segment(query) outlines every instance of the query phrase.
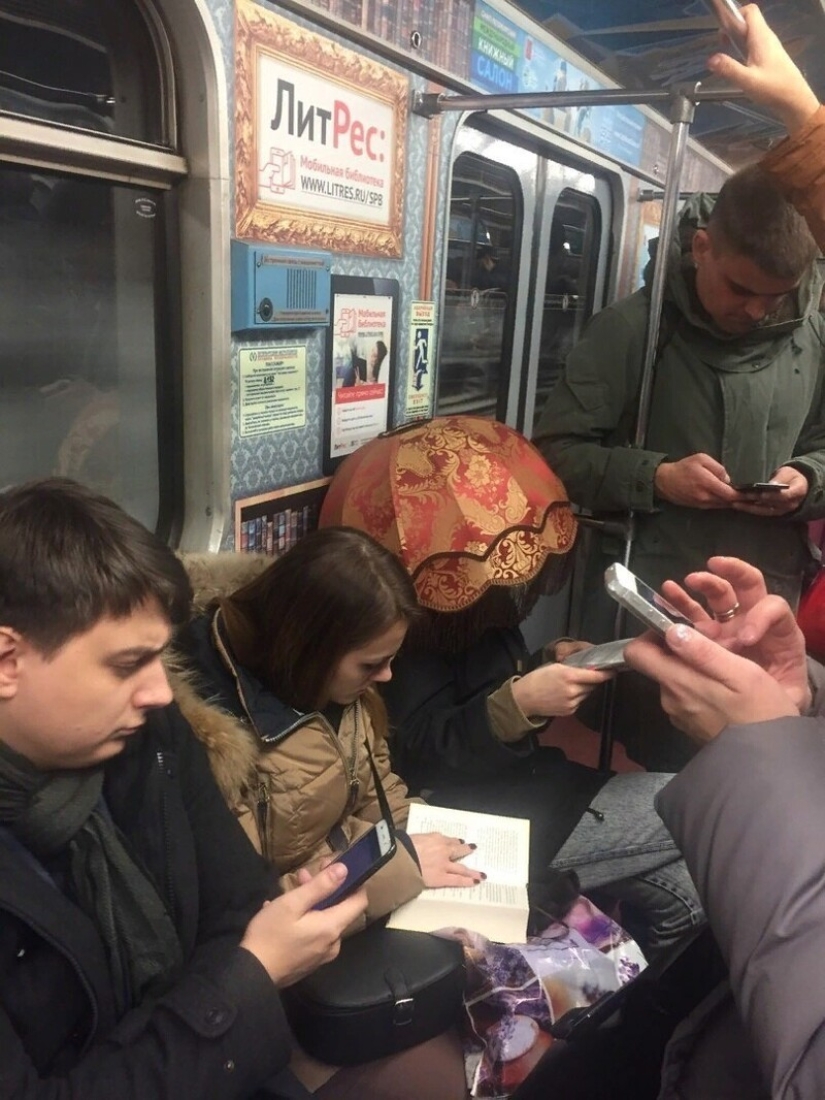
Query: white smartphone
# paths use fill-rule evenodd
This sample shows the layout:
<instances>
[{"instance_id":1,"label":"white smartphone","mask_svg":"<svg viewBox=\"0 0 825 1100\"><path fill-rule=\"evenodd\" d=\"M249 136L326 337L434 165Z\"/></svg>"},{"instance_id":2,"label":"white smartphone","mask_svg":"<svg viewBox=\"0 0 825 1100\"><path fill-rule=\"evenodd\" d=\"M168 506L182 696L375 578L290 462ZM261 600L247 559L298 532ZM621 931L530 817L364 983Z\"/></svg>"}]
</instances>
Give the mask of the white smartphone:
<instances>
[{"instance_id":1,"label":"white smartphone","mask_svg":"<svg viewBox=\"0 0 825 1100\"><path fill-rule=\"evenodd\" d=\"M605 572L605 586L611 597L643 623L663 636L669 627L675 624L693 625L691 621L684 616L666 600L620 563L614 563Z\"/></svg>"},{"instance_id":2,"label":"white smartphone","mask_svg":"<svg viewBox=\"0 0 825 1100\"><path fill-rule=\"evenodd\" d=\"M746 55L743 48L747 32L747 24L741 12L739 3L735 0L704 0L706 6L715 16L720 28L724 32L735 51L742 60L746 60Z\"/></svg>"},{"instance_id":3,"label":"white smartphone","mask_svg":"<svg viewBox=\"0 0 825 1100\"><path fill-rule=\"evenodd\" d=\"M624 648L629 639L625 638L593 646L576 652L567 657L559 663L570 666L599 670L625 671L628 667L624 659Z\"/></svg>"},{"instance_id":4,"label":"white smartphone","mask_svg":"<svg viewBox=\"0 0 825 1100\"><path fill-rule=\"evenodd\" d=\"M333 862L343 863L348 869L347 878L333 893L314 906L315 909L325 909L338 903L360 886L387 862L394 854L396 850L395 836L390 824L386 820L382 819L343 852L336 856Z\"/></svg>"}]
</instances>

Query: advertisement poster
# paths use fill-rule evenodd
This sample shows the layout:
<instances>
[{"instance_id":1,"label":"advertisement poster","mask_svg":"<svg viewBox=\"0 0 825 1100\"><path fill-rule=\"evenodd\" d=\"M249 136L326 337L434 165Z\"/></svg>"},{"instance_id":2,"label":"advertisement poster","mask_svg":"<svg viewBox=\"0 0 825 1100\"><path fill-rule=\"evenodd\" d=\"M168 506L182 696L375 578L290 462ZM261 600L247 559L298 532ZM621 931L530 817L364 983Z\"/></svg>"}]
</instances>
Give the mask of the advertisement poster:
<instances>
[{"instance_id":1,"label":"advertisement poster","mask_svg":"<svg viewBox=\"0 0 825 1100\"><path fill-rule=\"evenodd\" d=\"M410 331L410 354L408 368L404 416L404 420L428 418L431 414L432 377L435 360L435 304L430 301L413 301L411 308Z\"/></svg>"},{"instance_id":2,"label":"advertisement poster","mask_svg":"<svg viewBox=\"0 0 825 1100\"><path fill-rule=\"evenodd\" d=\"M240 238L388 257L401 257L405 150L409 92L409 79L397 72L280 17L250 0L238 0L236 11L236 235Z\"/></svg>"},{"instance_id":3,"label":"advertisement poster","mask_svg":"<svg viewBox=\"0 0 825 1100\"><path fill-rule=\"evenodd\" d=\"M471 80L483 90L504 93L533 92L567 92L600 90L608 86L583 72L549 46L492 6L480 0L475 7L471 62ZM637 165L641 162L642 142L646 122L644 114L635 107L626 105L600 106L583 105L579 107L528 109L527 113L541 119L557 129L631 165Z\"/></svg>"},{"instance_id":4,"label":"advertisement poster","mask_svg":"<svg viewBox=\"0 0 825 1100\"><path fill-rule=\"evenodd\" d=\"M306 348L302 346L242 348L239 352L239 431L242 438L290 429L306 427Z\"/></svg>"},{"instance_id":5,"label":"advertisement poster","mask_svg":"<svg viewBox=\"0 0 825 1100\"><path fill-rule=\"evenodd\" d=\"M337 276L333 280L332 324L328 362L328 430L326 434L325 463L334 464L387 429L389 425L394 368L397 353L396 342L398 283L394 280L376 280Z\"/></svg>"}]
</instances>

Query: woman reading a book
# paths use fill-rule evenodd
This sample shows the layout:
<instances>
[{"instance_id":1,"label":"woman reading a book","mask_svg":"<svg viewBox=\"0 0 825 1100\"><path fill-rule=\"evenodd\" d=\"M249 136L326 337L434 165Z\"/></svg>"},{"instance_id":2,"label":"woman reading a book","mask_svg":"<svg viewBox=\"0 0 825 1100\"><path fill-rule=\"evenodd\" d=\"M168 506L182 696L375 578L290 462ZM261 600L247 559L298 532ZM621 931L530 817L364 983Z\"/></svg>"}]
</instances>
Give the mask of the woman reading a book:
<instances>
[{"instance_id":1,"label":"woman reading a book","mask_svg":"<svg viewBox=\"0 0 825 1100\"><path fill-rule=\"evenodd\" d=\"M369 901L366 922L385 915L426 887L473 886L481 875L459 861L473 849L462 840L433 833L409 836L404 832L410 802L405 784L390 768L384 707L374 685L391 678L391 664L418 609L410 580L396 559L364 533L344 528L331 528L308 535L254 579L222 599L191 625L185 646L198 667L200 692L239 720L236 724L221 723L205 737L216 776L228 801L256 848L278 868L285 888L294 884L301 868L317 868L369 830L382 816L379 780L397 833L397 852L366 884Z\"/></svg>"}]
</instances>

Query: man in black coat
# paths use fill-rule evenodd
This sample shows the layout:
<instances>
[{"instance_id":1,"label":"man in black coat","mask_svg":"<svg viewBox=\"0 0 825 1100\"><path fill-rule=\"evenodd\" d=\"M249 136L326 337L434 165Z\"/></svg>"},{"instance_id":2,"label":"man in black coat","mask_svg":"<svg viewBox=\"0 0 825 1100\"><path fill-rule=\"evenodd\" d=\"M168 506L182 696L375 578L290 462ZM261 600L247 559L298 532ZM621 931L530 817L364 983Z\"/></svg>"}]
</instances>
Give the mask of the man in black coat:
<instances>
[{"instance_id":1,"label":"man in black coat","mask_svg":"<svg viewBox=\"0 0 825 1100\"><path fill-rule=\"evenodd\" d=\"M293 1045L277 991L337 954L341 932L366 908L363 891L322 912L312 908L346 877L341 865L332 865L285 896L226 808L213 781L203 752L174 706L160 657L173 629L188 616L189 584L175 555L111 502L69 482L52 479L0 494L0 1095L9 1100L36 1098L202 1098L299 1097L308 1095L287 1069Z\"/></svg>"}]
</instances>

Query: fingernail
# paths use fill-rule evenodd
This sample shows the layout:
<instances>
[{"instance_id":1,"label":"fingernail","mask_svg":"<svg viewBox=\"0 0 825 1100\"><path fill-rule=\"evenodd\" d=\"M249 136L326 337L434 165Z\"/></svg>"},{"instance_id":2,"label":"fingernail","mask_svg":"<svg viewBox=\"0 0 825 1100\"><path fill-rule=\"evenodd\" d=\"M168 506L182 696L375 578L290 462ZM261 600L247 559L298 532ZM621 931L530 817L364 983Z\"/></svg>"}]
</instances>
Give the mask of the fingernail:
<instances>
[{"instance_id":1,"label":"fingernail","mask_svg":"<svg viewBox=\"0 0 825 1100\"><path fill-rule=\"evenodd\" d=\"M694 632L693 628L680 624L678 624L669 631L669 639L680 644L688 642L690 637Z\"/></svg>"},{"instance_id":2,"label":"fingernail","mask_svg":"<svg viewBox=\"0 0 825 1100\"><path fill-rule=\"evenodd\" d=\"M470 843L469 846L471 850L476 850L477 848L477 844L473 843Z\"/></svg>"},{"instance_id":3,"label":"fingernail","mask_svg":"<svg viewBox=\"0 0 825 1100\"><path fill-rule=\"evenodd\" d=\"M459 838L458 841L458 843L463 845L466 843L464 839L463 838Z\"/></svg>"},{"instance_id":4,"label":"fingernail","mask_svg":"<svg viewBox=\"0 0 825 1100\"><path fill-rule=\"evenodd\" d=\"M480 874L480 878L482 881L487 879L487 877L486 873L482 872Z\"/></svg>"}]
</instances>

